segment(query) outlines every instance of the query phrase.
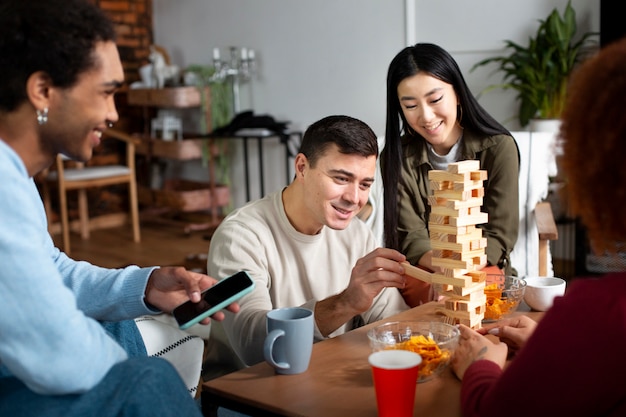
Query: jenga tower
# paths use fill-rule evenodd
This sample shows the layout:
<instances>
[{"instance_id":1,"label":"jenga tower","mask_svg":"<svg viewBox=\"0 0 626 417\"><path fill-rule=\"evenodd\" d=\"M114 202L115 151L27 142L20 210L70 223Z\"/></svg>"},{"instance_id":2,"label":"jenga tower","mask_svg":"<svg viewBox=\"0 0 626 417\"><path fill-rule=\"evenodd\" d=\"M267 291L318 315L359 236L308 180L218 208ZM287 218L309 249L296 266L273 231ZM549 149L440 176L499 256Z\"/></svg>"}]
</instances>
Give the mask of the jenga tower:
<instances>
[{"instance_id":1,"label":"jenga tower","mask_svg":"<svg viewBox=\"0 0 626 417\"><path fill-rule=\"evenodd\" d=\"M480 211L482 206L484 193L483 182L487 177L487 172L480 169L479 160L467 160L448 164L448 171L432 170L428 174L433 194L428 198L431 209L429 224L430 239L433 252L432 265L442 268L442 273L432 273L432 283L442 296L446 297L444 307L441 312L451 318L457 323L461 323L473 328L479 328L485 312L486 297L484 291L486 274L480 271L486 264L486 253L487 239L482 237L482 230L475 225L488 222L488 214Z\"/></svg>"}]
</instances>

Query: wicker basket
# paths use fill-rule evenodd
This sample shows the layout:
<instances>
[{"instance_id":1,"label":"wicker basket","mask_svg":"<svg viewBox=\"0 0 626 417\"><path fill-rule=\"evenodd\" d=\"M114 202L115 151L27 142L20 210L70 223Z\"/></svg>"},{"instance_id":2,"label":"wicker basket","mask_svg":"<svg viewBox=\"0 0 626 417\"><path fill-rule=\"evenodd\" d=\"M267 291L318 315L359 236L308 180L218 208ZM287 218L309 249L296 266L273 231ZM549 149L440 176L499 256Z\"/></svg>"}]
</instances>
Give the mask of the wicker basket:
<instances>
[{"instance_id":1,"label":"wicker basket","mask_svg":"<svg viewBox=\"0 0 626 417\"><path fill-rule=\"evenodd\" d=\"M210 210L213 206L213 200L218 208L229 204L230 196L229 187L219 184L215 186L215 200L214 200L208 183L183 179L171 179L165 181L162 190L154 190L154 201L157 206L163 206L184 212L201 211Z\"/></svg>"}]
</instances>

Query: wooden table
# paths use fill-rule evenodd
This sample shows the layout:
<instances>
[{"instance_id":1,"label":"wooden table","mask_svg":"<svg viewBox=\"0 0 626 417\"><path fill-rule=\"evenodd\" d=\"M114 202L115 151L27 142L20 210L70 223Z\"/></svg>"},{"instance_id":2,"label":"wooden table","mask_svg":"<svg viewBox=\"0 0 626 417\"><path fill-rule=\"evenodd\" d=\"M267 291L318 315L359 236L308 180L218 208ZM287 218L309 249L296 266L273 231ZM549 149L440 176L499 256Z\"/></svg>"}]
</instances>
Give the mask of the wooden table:
<instances>
[{"instance_id":1,"label":"wooden table","mask_svg":"<svg viewBox=\"0 0 626 417\"><path fill-rule=\"evenodd\" d=\"M377 410L371 370L367 359L371 352L366 333L379 322L368 325L335 338L319 342L314 345L309 369L305 373L294 375L277 375L269 365L264 362L204 383L202 387L203 410L207 416L211 407L220 406L254 416L306 416L343 417L348 416L377 417ZM416 386L416 394L414 416L449 416L460 417L460 382L449 368L439 376ZM429 321L442 319L435 312L436 302L432 302L393 316L383 321L410 320ZM523 312L531 317L540 313Z\"/></svg>"}]
</instances>

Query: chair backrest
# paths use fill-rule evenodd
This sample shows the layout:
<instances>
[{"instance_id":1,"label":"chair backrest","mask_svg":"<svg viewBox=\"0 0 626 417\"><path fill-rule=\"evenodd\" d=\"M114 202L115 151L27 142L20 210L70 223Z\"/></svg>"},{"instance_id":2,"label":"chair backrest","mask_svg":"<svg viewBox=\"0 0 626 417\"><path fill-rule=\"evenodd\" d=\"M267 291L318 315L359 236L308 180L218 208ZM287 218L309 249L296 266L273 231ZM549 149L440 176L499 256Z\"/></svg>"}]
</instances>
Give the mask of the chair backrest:
<instances>
[{"instance_id":1,"label":"chair backrest","mask_svg":"<svg viewBox=\"0 0 626 417\"><path fill-rule=\"evenodd\" d=\"M140 140L125 133L108 128L103 134L103 138L111 138L126 143L126 162L113 165L86 166L82 163L70 160L63 155L58 155L56 159L56 170L46 170L41 177L43 181L42 194L44 204L48 218L48 226L51 233L62 231L64 249L69 255L70 249L69 229L74 227L69 220L67 198L67 190L78 190L79 229L83 239L89 238L90 228L112 227L123 224L125 220L125 213L116 213L116 215L103 215L96 218L90 218L88 210L88 199L86 189L117 184L128 184L130 213L133 229L133 241L139 242L140 238L136 179L135 178L135 144ZM60 213L60 224L52 222L51 195L48 184L52 183L57 185ZM70 162L74 164L70 167L65 167Z\"/></svg>"}]
</instances>

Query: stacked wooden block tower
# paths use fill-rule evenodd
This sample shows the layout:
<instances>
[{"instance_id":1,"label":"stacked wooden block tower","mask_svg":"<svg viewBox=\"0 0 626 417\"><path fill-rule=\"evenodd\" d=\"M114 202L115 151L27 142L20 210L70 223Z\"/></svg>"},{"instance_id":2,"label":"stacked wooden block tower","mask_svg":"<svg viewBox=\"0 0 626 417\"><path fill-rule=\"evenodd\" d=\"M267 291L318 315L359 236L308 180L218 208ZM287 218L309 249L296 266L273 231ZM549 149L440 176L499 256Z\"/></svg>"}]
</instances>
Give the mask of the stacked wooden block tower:
<instances>
[{"instance_id":1,"label":"stacked wooden block tower","mask_svg":"<svg viewBox=\"0 0 626 417\"><path fill-rule=\"evenodd\" d=\"M431 209L429 224L430 239L433 252L432 265L442 268L440 273L432 273L404 262L404 267L407 275L433 284L437 292L445 297L444 306L438 310L455 323L460 323L473 328L480 327L486 308L486 296L484 292L486 273L479 270L486 266L486 253L487 239L482 237L482 230L475 225L488 222L488 214L480 211L484 194L483 181L487 179L487 172L480 169L479 160L467 160L449 164L447 171L433 170L429 172L430 187L433 193L429 198Z\"/></svg>"},{"instance_id":2,"label":"stacked wooden block tower","mask_svg":"<svg viewBox=\"0 0 626 417\"><path fill-rule=\"evenodd\" d=\"M487 172L480 169L479 160L468 160L449 164L447 171L433 170L429 172L430 187L433 193L429 198L431 209L429 224L430 237L433 254L432 265L443 269L440 273L432 273L432 283L441 295L446 297L441 312L458 323L474 328L480 327L485 311L486 298L484 291L486 274L480 271L486 264L486 253L487 239L482 236L482 230L475 225L488 222L488 214L481 211L484 193L483 181L487 179Z\"/></svg>"}]
</instances>

